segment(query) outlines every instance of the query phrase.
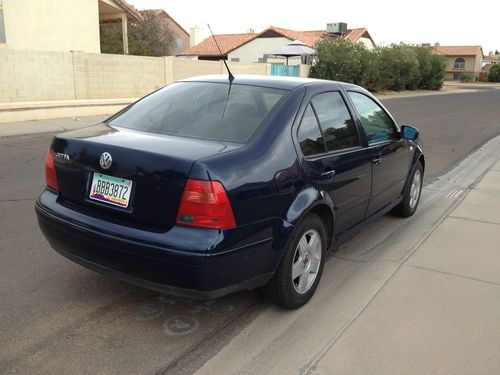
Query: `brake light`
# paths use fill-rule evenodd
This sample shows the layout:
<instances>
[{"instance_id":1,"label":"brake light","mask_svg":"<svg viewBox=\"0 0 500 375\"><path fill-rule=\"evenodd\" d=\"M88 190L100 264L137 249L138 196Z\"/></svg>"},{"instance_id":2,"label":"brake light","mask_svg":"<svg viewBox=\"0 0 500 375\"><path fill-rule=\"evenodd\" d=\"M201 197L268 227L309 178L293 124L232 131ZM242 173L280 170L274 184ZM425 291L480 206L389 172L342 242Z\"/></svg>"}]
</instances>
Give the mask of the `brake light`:
<instances>
[{"instance_id":1,"label":"brake light","mask_svg":"<svg viewBox=\"0 0 500 375\"><path fill-rule=\"evenodd\" d=\"M222 184L217 181L209 181L188 179L183 192L177 217L176 224L215 229L227 229L236 226L232 209L226 192Z\"/></svg>"},{"instance_id":2,"label":"brake light","mask_svg":"<svg viewBox=\"0 0 500 375\"><path fill-rule=\"evenodd\" d=\"M54 190L59 191L59 188L55 171L55 167L54 162L55 158L55 154L54 150L50 149L49 149L46 155L45 165L46 185L50 188Z\"/></svg>"}]
</instances>

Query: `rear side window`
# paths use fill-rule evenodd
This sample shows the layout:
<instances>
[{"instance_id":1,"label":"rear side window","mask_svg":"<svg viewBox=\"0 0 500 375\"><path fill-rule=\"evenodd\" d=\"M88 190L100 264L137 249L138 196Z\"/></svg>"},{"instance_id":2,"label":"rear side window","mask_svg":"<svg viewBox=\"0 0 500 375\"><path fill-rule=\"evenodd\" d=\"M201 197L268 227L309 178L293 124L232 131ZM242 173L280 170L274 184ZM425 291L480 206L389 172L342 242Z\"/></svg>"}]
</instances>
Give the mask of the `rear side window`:
<instances>
[{"instance_id":1,"label":"rear side window","mask_svg":"<svg viewBox=\"0 0 500 375\"><path fill-rule=\"evenodd\" d=\"M360 117L360 121L367 138L369 145L379 142L395 139L400 139L393 121L389 116L377 103L367 96L357 92L347 92L352 101Z\"/></svg>"},{"instance_id":2,"label":"rear side window","mask_svg":"<svg viewBox=\"0 0 500 375\"><path fill-rule=\"evenodd\" d=\"M309 104L305 112L297 134L299 144L303 154L307 156L323 153L325 152L325 146L322 134L318 124L316 116L310 104Z\"/></svg>"},{"instance_id":3,"label":"rear side window","mask_svg":"<svg viewBox=\"0 0 500 375\"><path fill-rule=\"evenodd\" d=\"M328 151L334 151L346 148L354 147L360 145L358 135L354 123L346 106L339 92L327 92L316 96L312 99L312 103L317 115L321 127Z\"/></svg>"},{"instance_id":4,"label":"rear side window","mask_svg":"<svg viewBox=\"0 0 500 375\"><path fill-rule=\"evenodd\" d=\"M193 82L179 82L168 86L142 99L111 120L108 124L154 133L225 141L246 142L253 134L267 115L287 93L287 91L270 88L233 84L229 91L229 84L223 83Z\"/></svg>"}]
</instances>

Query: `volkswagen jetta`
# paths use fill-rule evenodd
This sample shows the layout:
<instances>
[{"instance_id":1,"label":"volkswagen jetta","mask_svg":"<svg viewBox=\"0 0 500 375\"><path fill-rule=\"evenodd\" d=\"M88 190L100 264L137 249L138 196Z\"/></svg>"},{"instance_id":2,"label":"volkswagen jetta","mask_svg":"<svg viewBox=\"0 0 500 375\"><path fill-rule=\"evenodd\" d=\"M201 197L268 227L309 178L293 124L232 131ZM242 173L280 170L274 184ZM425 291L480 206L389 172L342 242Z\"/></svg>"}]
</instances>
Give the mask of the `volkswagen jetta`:
<instances>
[{"instance_id":1,"label":"volkswagen jetta","mask_svg":"<svg viewBox=\"0 0 500 375\"><path fill-rule=\"evenodd\" d=\"M206 76L179 81L146 96L100 124L54 136L46 157L46 187L35 204L39 226L53 248L66 257L86 267L144 287L175 295L211 299L240 290L260 287L267 299L289 308L298 308L312 297L320 280L327 250L368 221L391 210L403 217L412 216L419 202L425 163L417 129L409 126L400 127L380 102L363 88L345 83L306 79L238 76L231 82L224 76Z\"/></svg>"}]
</instances>

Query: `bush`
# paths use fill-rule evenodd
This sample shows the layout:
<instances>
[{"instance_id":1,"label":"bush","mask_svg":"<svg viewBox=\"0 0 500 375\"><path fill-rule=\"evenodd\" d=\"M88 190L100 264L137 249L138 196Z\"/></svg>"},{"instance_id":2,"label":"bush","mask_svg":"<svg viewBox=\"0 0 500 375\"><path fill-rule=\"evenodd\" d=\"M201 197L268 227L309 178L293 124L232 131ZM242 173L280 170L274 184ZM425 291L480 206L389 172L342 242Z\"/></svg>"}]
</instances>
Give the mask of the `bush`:
<instances>
[{"instance_id":1,"label":"bush","mask_svg":"<svg viewBox=\"0 0 500 375\"><path fill-rule=\"evenodd\" d=\"M491 82L500 82L500 64L496 64L491 67L489 72L488 75L488 81Z\"/></svg>"},{"instance_id":2,"label":"bush","mask_svg":"<svg viewBox=\"0 0 500 375\"><path fill-rule=\"evenodd\" d=\"M353 43L346 39L340 38L334 41L322 40L316 44L316 57L310 72L310 77L348 82L360 85L371 91L377 91L385 89L398 91L403 90L413 90L419 88L436 90L442 88L446 63L443 57L432 54L431 47L415 47L403 44L380 47L370 51L361 43Z\"/></svg>"},{"instance_id":3,"label":"bush","mask_svg":"<svg viewBox=\"0 0 500 375\"><path fill-rule=\"evenodd\" d=\"M471 82L475 81L475 77L474 74L470 73L462 73L459 78L461 82Z\"/></svg>"},{"instance_id":4,"label":"bush","mask_svg":"<svg viewBox=\"0 0 500 375\"><path fill-rule=\"evenodd\" d=\"M346 39L341 38L334 42L326 40L319 41L316 46L317 56L317 62L311 67L310 74L311 77L340 81L349 82L360 85L363 85L371 70L370 64L369 51L361 44L355 44Z\"/></svg>"},{"instance_id":5,"label":"bush","mask_svg":"<svg viewBox=\"0 0 500 375\"><path fill-rule=\"evenodd\" d=\"M419 66L414 52L407 45L392 45L388 47L379 48L378 61L378 65L380 68L380 73L384 87L390 90L399 91L407 89L412 90L418 88L419 80Z\"/></svg>"},{"instance_id":6,"label":"bush","mask_svg":"<svg viewBox=\"0 0 500 375\"><path fill-rule=\"evenodd\" d=\"M419 79L420 79L418 87L421 89L434 90L438 90L442 88L444 80L444 75L447 63L445 57L443 56L433 54L431 47L414 47L413 50L417 58L419 66Z\"/></svg>"}]
</instances>

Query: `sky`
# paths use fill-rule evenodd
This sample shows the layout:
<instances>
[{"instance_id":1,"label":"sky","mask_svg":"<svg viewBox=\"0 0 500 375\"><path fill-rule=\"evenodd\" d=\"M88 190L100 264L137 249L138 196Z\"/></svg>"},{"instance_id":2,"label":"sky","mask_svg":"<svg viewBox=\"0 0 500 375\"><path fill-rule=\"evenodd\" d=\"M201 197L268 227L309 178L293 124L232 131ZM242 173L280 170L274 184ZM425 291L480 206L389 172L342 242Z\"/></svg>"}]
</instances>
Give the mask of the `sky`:
<instances>
[{"instance_id":1,"label":"sky","mask_svg":"<svg viewBox=\"0 0 500 375\"><path fill-rule=\"evenodd\" d=\"M210 36L206 23L210 24L215 34L230 33L243 33L253 28L257 33L272 25L297 30L316 30L325 29L328 22L346 22L349 28L366 27L377 44L382 45L401 42L412 43L434 43L438 42L442 45L482 45L485 54L492 50L500 50L500 0L490 0L466 3L455 0L451 1L429 0L410 1L380 0L376 1L356 0L335 1L331 0L297 1L286 1L254 0L250 1L210 0L199 1L173 0L126 0L140 10L156 8L165 9L174 19L188 31L192 27L198 26L204 31L204 37Z\"/></svg>"}]
</instances>

